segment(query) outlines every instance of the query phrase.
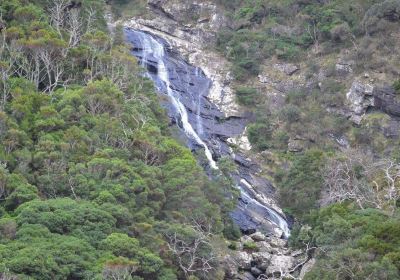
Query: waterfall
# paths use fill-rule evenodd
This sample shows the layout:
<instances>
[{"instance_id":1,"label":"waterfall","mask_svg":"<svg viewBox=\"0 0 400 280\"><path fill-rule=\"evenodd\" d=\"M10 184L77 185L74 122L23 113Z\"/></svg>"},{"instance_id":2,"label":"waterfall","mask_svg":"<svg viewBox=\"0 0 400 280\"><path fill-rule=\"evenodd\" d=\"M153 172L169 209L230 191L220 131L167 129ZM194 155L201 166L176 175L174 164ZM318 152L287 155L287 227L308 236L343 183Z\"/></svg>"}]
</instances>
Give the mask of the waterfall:
<instances>
[{"instance_id":1,"label":"waterfall","mask_svg":"<svg viewBox=\"0 0 400 280\"><path fill-rule=\"evenodd\" d=\"M169 115L181 121L183 130L190 142L202 147L212 169L218 169L217 163L214 161L210 147L221 156L232 156L230 149L224 139L237 135L243 132L245 125L241 127L235 118L223 122L217 121L225 116L206 98L212 83L199 67L195 67L187 63L173 52L167 51L168 44L160 38L141 31L126 29L125 33L128 41L134 46L132 52L139 60L142 66L148 69L148 77L152 79L160 92L166 93L171 101L167 104ZM258 195L251 183L252 168L241 165L238 174L231 177L235 180L235 184L240 190L241 196L236 210L231 213L232 217L243 231L260 228L268 224L267 228L278 227L282 230L285 237L290 235L288 224L281 214L270 207L262 200L258 201Z\"/></svg>"},{"instance_id":2,"label":"waterfall","mask_svg":"<svg viewBox=\"0 0 400 280\"><path fill-rule=\"evenodd\" d=\"M269 215L270 220L281 228L286 238L290 236L290 231L287 223L285 219L279 214L274 210L262 204L256 199L251 198L249 194L243 188L239 186L239 188L241 192L242 200L249 201L251 201L256 204L260 207L265 209ZM241 179L240 182L248 188L252 190L252 186L245 179Z\"/></svg>"},{"instance_id":3,"label":"waterfall","mask_svg":"<svg viewBox=\"0 0 400 280\"><path fill-rule=\"evenodd\" d=\"M217 165L212 156L212 154L209 148L199 136L194 129L190 123L189 120L187 111L185 107L179 99L179 97L175 95L174 91L171 87L171 83L168 70L164 62L165 54L164 45L153 38L153 37L141 32L137 32L141 42L142 46L142 66L152 62L154 59L157 66L157 75L160 80L165 84L165 88L169 97L170 97L172 103L177 112L179 113L184 131L187 136L198 144L204 148L206 157L207 158L211 168L218 169Z\"/></svg>"}]
</instances>

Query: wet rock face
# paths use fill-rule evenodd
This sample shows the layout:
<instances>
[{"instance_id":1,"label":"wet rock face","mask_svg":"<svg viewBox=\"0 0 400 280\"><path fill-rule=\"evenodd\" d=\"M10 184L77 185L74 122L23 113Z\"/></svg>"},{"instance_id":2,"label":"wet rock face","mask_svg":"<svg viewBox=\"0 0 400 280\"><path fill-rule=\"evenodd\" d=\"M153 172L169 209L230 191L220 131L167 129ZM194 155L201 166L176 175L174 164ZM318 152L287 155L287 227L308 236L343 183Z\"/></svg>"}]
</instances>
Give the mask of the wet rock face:
<instances>
[{"instance_id":1,"label":"wet rock face","mask_svg":"<svg viewBox=\"0 0 400 280\"><path fill-rule=\"evenodd\" d=\"M148 0L148 7L152 18L135 18L122 23L125 26L140 30L147 31L164 38L168 39L174 49L178 51L192 64L201 68L204 72L212 81L211 89L208 96L209 100L217 106L219 110L223 112L225 117L238 116L242 116L243 112L240 107L236 104L235 95L230 86L232 80L232 76L230 72L230 63L221 55L208 49L207 46L214 44L216 39L217 32L222 28L230 25L229 21L222 10L215 3L215 1L203 0Z\"/></svg>"},{"instance_id":2,"label":"wet rock face","mask_svg":"<svg viewBox=\"0 0 400 280\"><path fill-rule=\"evenodd\" d=\"M204 73L201 69L189 64L165 41L160 38L156 38L165 44L166 58L164 62L168 70L168 74L170 81L170 87L178 97L180 101L186 109L189 119L197 133L204 140L211 143L216 141L220 138L236 137L242 133L247 122L241 118L225 118L224 114L208 99L209 92L212 82ZM125 35L128 42L132 44L132 53L141 60L144 47L137 32L129 29L125 29ZM156 85L161 91L165 91L165 85L157 77L157 60L149 58L146 62L146 67L149 73ZM167 107L170 117L176 120L179 126L179 115L170 104L166 103L165 106ZM215 151L217 158L220 151Z\"/></svg>"},{"instance_id":3,"label":"wet rock face","mask_svg":"<svg viewBox=\"0 0 400 280\"><path fill-rule=\"evenodd\" d=\"M184 27L180 24L165 17L157 17L153 20L141 19L134 19L123 23L123 25L134 29L146 31L168 40L172 48L184 56L188 62L201 68L207 76L212 82L208 97L211 102L217 106L220 111L224 113L225 118L232 117L241 117L245 114L236 103L235 95L230 85L232 81L232 77L230 73L230 63L218 53L205 49L207 44L211 43L214 39L214 31L216 30L211 31L207 28L195 26L190 28Z\"/></svg>"}]
</instances>

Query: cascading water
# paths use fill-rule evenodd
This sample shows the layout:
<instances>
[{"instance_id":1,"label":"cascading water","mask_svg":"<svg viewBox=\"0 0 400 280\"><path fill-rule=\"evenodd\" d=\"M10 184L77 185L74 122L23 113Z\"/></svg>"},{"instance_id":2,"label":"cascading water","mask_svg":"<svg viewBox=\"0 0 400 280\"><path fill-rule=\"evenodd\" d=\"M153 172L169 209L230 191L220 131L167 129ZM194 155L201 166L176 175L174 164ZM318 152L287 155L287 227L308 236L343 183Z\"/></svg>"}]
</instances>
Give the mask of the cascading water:
<instances>
[{"instance_id":1,"label":"cascading water","mask_svg":"<svg viewBox=\"0 0 400 280\"><path fill-rule=\"evenodd\" d=\"M157 75L160 80L165 84L165 89L175 109L179 114L182 125L186 135L204 148L206 156L209 162L210 166L214 169L218 169L217 165L212 156L212 154L208 147L199 136L193 128L189 120L187 112L185 107L180 100L178 96L176 96L173 89L172 89L168 70L164 62L165 56L164 45L156 40L151 36L145 33L140 32L136 32L140 39L141 44L142 48L142 65L147 65L153 59L157 66Z\"/></svg>"},{"instance_id":2,"label":"cascading water","mask_svg":"<svg viewBox=\"0 0 400 280\"><path fill-rule=\"evenodd\" d=\"M240 135L245 127L243 121L234 118L222 121L225 117L207 98L211 82L199 68L188 64L181 58L168 49L168 44L160 38L141 31L125 28L125 35L127 39L134 47L132 52L139 60L142 66L148 69L147 75L153 80L159 91L167 94L170 100L168 107L169 115L177 120L192 145L203 148L209 164L212 169L219 169L213 157L212 151L220 156L231 156L231 152L225 141L230 137ZM233 177L241 193L237 209L232 213L232 217L241 228L245 231L262 228L266 220L270 222L281 229L286 237L290 234L287 222L279 213L258 200L251 182L252 174L251 168L240 166L238 176Z\"/></svg>"}]
</instances>

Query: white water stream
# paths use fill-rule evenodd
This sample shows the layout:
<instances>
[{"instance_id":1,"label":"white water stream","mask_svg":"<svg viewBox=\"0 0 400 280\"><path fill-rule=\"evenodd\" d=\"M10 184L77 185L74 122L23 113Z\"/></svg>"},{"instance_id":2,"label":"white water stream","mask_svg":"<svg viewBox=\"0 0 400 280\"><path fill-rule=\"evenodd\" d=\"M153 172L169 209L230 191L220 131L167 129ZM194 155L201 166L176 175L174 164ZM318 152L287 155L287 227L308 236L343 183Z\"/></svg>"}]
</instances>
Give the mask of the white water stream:
<instances>
[{"instance_id":1,"label":"white water stream","mask_svg":"<svg viewBox=\"0 0 400 280\"><path fill-rule=\"evenodd\" d=\"M143 55L142 60L142 64L145 65L149 59L155 59L157 64L157 74L160 80L164 82L166 87L167 93L171 100L174 107L179 113L181 117L182 124L186 135L200 145L204 147L205 153L210 165L214 169L218 169L217 165L212 156L212 154L208 147L196 132L192 126L189 121L188 114L184 105L180 102L179 98L175 94L171 87L171 83L169 77L168 70L165 65L164 60L165 52L164 47L161 43L156 40L151 36L141 33L137 33L139 34L143 49L142 52Z\"/></svg>"}]
</instances>

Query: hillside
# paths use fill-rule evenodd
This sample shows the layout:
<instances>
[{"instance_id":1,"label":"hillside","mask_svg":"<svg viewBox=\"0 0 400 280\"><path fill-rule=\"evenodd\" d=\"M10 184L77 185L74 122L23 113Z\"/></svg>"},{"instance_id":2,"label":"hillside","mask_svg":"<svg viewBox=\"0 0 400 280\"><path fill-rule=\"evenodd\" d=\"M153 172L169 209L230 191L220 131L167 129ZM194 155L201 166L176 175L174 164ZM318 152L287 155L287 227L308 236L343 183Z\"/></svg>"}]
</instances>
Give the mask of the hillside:
<instances>
[{"instance_id":1,"label":"hillside","mask_svg":"<svg viewBox=\"0 0 400 280\"><path fill-rule=\"evenodd\" d=\"M400 67L398 57L400 1L255 1L149 1L147 12L134 16L137 24L155 32L189 41L206 51L195 56L188 53L189 60L209 68L215 65L226 65L214 78L229 86L241 108L226 111L226 115L243 115L244 110L254 114L245 132L253 148L246 154L262 166L262 175L276 183L278 204L296 220L289 243L296 248L309 248L317 263L305 279L333 279L335 274L340 279L397 279L399 275L397 243L399 234L395 229L399 224L398 200L399 196L399 110L398 83ZM216 50L223 56L207 63L196 57L206 55L209 50ZM232 141L234 149L249 149L245 141ZM217 95L217 104L228 104ZM131 18L129 10L125 10L127 18Z\"/></svg>"},{"instance_id":2,"label":"hillside","mask_svg":"<svg viewBox=\"0 0 400 280\"><path fill-rule=\"evenodd\" d=\"M400 49L400 0L214 0L11 0L0 2L0 279L129 279L133 280L214 279L240 280L271 279L400 279Z\"/></svg>"}]
</instances>

